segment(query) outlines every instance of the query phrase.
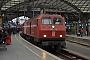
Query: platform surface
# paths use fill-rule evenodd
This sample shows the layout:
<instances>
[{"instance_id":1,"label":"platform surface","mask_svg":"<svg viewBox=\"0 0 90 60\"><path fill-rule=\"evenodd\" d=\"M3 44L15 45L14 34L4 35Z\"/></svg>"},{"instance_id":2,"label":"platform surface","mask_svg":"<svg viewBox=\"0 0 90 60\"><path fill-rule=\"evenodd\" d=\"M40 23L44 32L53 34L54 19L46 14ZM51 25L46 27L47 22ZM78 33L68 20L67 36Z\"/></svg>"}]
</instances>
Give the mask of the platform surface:
<instances>
[{"instance_id":1,"label":"platform surface","mask_svg":"<svg viewBox=\"0 0 90 60\"><path fill-rule=\"evenodd\" d=\"M73 34L69 35L68 34L65 36L69 36L79 38L86 39L90 40L90 36L85 36L81 37Z\"/></svg>"},{"instance_id":2,"label":"platform surface","mask_svg":"<svg viewBox=\"0 0 90 60\"><path fill-rule=\"evenodd\" d=\"M7 51L4 51L0 50L0 60L62 60L62 59L55 56L39 48L35 46L30 43L29 43L21 38L19 35L20 34L15 34L17 35L12 35L11 38L12 38L12 42L11 45L7 45Z\"/></svg>"}]
</instances>

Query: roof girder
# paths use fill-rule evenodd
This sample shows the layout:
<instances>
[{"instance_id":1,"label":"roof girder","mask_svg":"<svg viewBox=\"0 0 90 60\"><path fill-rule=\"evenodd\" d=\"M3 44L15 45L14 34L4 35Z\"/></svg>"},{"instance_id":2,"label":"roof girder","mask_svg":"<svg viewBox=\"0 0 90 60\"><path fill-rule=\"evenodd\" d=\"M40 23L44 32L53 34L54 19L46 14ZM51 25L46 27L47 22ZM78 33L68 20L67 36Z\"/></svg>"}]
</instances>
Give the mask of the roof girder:
<instances>
[{"instance_id":1,"label":"roof girder","mask_svg":"<svg viewBox=\"0 0 90 60\"><path fill-rule=\"evenodd\" d=\"M0 6L0 10L4 4L9 1L11 0L5 0L1 1L2 4Z\"/></svg>"},{"instance_id":2,"label":"roof girder","mask_svg":"<svg viewBox=\"0 0 90 60\"><path fill-rule=\"evenodd\" d=\"M76 6L72 4L67 1L63 0L60 0L60 1L65 3L66 4L67 4L75 9L77 12L82 13L82 11L76 7Z\"/></svg>"},{"instance_id":3,"label":"roof girder","mask_svg":"<svg viewBox=\"0 0 90 60\"><path fill-rule=\"evenodd\" d=\"M89 8L86 9L86 7L83 10L80 7L77 7L77 5L73 4L73 1L74 3L78 4L76 2L78 2L79 0L75 0L75 3L74 0L71 0L71 1L70 0L68 1L68 0L58 0L58 1L64 2L65 4L69 5L65 9L67 9L67 12L68 10L73 11L75 9L75 11L79 12L79 13L82 13L83 11L88 9L89 10ZM20 4L15 5L7 9L6 9L7 11L11 11L15 9L17 10L19 8L19 6L24 4L28 4L29 2L32 2L33 0L24 0L25 2L18 3ZM41 3L42 3L45 1L46 3L51 1L52 2L53 1L53 4L56 0L50 0L48 1L48 0L34 0L34 1L36 1L35 5L33 5L38 7L38 5L41 5ZM51 5L53 6L53 8L58 7L60 6L59 3L58 6L56 5L49 4L51 9ZM8 2L8 1L10 1L10 0L2 0L3 4L2 6L6 3L6 1ZM83 3L84 0L80 0L80 2L79 3L83 3L84 4L85 2ZM68 7L71 6L72 8L71 8L70 9ZM87 6L89 3L87 3ZM42 2L40 3L40 1ZM82 8L83 6L81 6ZM46 7L49 8L49 7ZM62 9L62 8L59 8ZM54 6L56 6L54 7ZM74 8L72 9L72 8ZM27 1L27 2L26 2ZM60 2L59 2L60 3ZM80 6L80 5L79 5ZM16 7L16 8L15 7ZM16 9L17 8L17 9ZM71 10L70 10L71 9Z\"/></svg>"}]
</instances>

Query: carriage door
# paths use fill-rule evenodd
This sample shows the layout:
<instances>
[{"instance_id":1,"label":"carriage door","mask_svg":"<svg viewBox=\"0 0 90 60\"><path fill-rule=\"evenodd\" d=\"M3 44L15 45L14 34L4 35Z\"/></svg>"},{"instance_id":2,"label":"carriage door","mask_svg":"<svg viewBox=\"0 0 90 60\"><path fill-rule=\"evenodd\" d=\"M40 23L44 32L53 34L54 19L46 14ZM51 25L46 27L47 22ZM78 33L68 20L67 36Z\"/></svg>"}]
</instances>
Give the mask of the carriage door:
<instances>
[{"instance_id":1,"label":"carriage door","mask_svg":"<svg viewBox=\"0 0 90 60\"><path fill-rule=\"evenodd\" d=\"M31 33L31 21L30 23L30 35Z\"/></svg>"},{"instance_id":2,"label":"carriage door","mask_svg":"<svg viewBox=\"0 0 90 60\"><path fill-rule=\"evenodd\" d=\"M24 27L24 34L26 34L26 32L27 26L26 28L27 24L25 22Z\"/></svg>"}]
</instances>

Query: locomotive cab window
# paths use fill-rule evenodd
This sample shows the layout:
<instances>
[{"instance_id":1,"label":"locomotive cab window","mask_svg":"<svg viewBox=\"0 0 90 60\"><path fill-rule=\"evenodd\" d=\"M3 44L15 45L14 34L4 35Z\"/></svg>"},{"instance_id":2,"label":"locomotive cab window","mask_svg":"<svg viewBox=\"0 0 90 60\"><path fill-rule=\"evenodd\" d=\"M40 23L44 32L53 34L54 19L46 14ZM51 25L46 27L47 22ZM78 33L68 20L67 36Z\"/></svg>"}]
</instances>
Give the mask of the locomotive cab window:
<instances>
[{"instance_id":1,"label":"locomotive cab window","mask_svg":"<svg viewBox=\"0 0 90 60\"><path fill-rule=\"evenodd\" d=\"M52 24L52 19L50 18L42 18L42 24Z\"/></svg>"},{"instance_id":2,"label":"locomotive cab window","mask_svg":"<svg viewBox=\"0 0 90 60\"><path fill-rule=\"evenodd\" d=\"M54 24L62 24L62 19L60 18L54 18Z\"/></svg>"}]
</instances>

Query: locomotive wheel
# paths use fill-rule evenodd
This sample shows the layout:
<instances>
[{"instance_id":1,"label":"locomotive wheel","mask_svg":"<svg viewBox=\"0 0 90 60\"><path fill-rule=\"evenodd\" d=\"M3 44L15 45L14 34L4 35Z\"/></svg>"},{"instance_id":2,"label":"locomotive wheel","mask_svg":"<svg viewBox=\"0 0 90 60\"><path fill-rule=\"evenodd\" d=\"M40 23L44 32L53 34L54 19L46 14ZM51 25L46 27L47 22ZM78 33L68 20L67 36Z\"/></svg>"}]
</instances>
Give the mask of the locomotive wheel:
<instances>
[{"instance_id":1,"label":"locomotive wheel","mask_svg":"<svg viewBox=\"0 0 90 60\"><path fill-rule=\"evenodd\" d=\"M60 45L58 46L59 45L55 46L55 51L57 51L57 52L61 50L62 49Z\"/></svg>"},{"instance_id":2,"label":"locomotive wheel","mask_svg":"<svg viewBox=\"0 0 90 60\"><path fill-rule=\"evenodd\" d=\"M27 41L30 42L30 38L29 36Z\"/></svg>"},{"instance_id":3,"label":"locomotive wheel","mask_svg":"<svg viewBox=\"0 0 90 60\"><path fill-rule=\"evenodd\" d=\"M37 42L37 46L43 49L42 42Z\"/></svg>"},{"instance_id":4,"label":"locomotive wheel","mask_svg":"<svg viewBox=\"0 0 90 60\"><path fill-rule=\"evenodd\" d=\"M29 42L32 42L32 40L30 36Z\"/></svg>"},{"instance_id":5,"label":"locomotive wheel","mask_svg":"<svg viewBox=\"0 0 90 60\"><path fill-rule=\"evenodd\" d=\"M37 46L38 45L36 41L33 43Z\"/></svg>"},{"instance_id":6,"label":"locomotive wheel","mask_svg":"<svg viewBox=\"0 0 90 60\"><path fill-rule=\"evenodd\" d=\"M34 42L34 38L32 37L30 37L30 40L32 44L36 44Z\"/></svg>"}]
</instances>

